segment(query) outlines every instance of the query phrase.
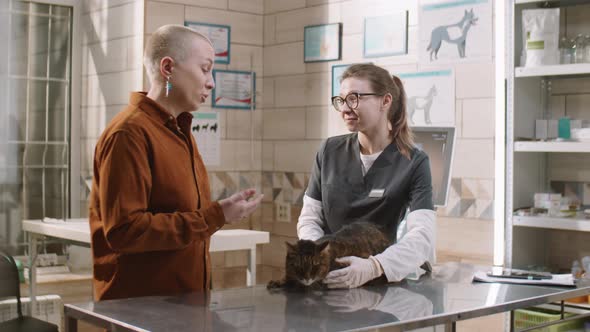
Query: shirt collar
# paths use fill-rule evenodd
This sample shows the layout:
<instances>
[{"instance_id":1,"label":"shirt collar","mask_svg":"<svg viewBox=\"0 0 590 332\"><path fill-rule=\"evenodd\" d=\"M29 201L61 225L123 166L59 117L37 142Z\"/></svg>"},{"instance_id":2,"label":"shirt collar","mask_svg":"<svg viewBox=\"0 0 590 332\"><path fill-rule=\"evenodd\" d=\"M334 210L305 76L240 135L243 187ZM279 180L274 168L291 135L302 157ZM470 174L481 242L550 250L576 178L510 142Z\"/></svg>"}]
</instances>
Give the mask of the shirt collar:
<instances>
[{"instance_id":1,"label":"shirt collar","mask_svg":"<svg viewBox=\"0 0 590 332\"><path fill-rule=\"evenodd\" d=\"M174 127L178 126L185 130L191 126L193 115L188 112L183 112L176 118L161 105L152 99L148 97L146 92L130 92L130 104L136 106L147 113L151 117L158 120L165 125Z\"/></svg>"}]
</instances>

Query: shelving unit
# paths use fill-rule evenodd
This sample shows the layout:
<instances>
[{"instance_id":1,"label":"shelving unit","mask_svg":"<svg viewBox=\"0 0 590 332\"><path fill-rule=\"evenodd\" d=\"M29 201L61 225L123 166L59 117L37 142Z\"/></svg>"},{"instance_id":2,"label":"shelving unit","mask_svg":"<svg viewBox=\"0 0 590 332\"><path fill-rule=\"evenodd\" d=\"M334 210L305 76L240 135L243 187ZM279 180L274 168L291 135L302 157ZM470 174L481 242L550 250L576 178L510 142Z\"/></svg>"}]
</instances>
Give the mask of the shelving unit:
<instances>
[{"instance_id":1,"label":"shelving unit","mask_svg":"<svg viewBox=\"0 0 590 332\"><path fill-rule=\"evenodd\" d=\"M567 218L547 217L525 216L513 216L512 221L514 226L528 227L537 228L552 229L565 230L577 231L590 232L590 220L588 219Z\"/></svg>"},{"instance_id":2,"label":"shelving unit","mask_svg":"<svg viewBox=\"0 0 590 332\"><path fill-rule=\"evenodd\" d=\"M535 119L552 119L550 99L552 88L564 80L577 80L566 86L584 85L590 83L590 63L550 65L535 67L522 67L520 61L523 42L521 18L523 10L537 8L549 3L553 7L558 6L562 9L560 29L560 36L567 30L568 36L584 29L590 32L590 22L581 21L582 13L589 11L590 0L535 1L531 0L516 0L509 3L506 30L508 34L507 51L506 138L505 227L505 266L516 268L544 267L562 270L569 269L572 261L587 253L584 248L576 249L572 243L562 243L574 237L576 241L590 243L590 220L571 218L535 217L525 217L513 215L515 209L534 205L534 192L551 192L551 181L577 181L580 175L561 170L556 171L555 167L574 160L581 165L590 157L590 142L578 141L534 141L535 133ZM579 118L590 119L590 109ZM570 10L572 5L584 5L574 11ZM562 86L561 94L567 95ZM573 13L574 18L567 16Z\"/></svg>"},{"instance_id":3,"label":"shelving unit","mask_svg":"<svg viewBox=\"0 0 590 332\"><path fill-rule=\"evenodd\" d=\"M517 78L527 77L554 76L560 77L563 76L586 75L590 75L590 63L582 63L580 64L570 64L554 65L535 67L516 67L514 71L514 76Z\"/></svg>"},{"instance_id":4,"label":"shelving unit","mask_svg":"<svg viewBox=\"0 0 590 332\"><path fill-rule=\"evenodd\" d=\"M590 153L590 142L527 142L523 142L516 141L514 144L514 152L550 152L573 153Z\"/></svg>"}]
</instances>

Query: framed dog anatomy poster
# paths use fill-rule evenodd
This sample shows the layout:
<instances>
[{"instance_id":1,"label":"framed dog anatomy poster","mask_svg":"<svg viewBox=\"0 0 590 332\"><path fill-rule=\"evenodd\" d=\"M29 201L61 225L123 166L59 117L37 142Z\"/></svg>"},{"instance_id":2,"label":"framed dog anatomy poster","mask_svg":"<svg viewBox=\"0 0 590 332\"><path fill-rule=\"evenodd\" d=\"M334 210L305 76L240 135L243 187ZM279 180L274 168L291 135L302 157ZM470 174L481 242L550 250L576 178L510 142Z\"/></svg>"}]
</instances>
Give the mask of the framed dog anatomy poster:
<instances>
[{"instance_id":1,"label":"framed dog anatomy poster","mask_svg":"<svg viewBox=\"0 0 590 332\"><path fill-rule=\"evenodd\" d=\"M454 74L451 69L438 70L402 73L396 74L402 81L406 90L408 119L411 126L454 126L455 120L455 87Z\"/></svg>"},{"instance_id":2,"label":"framed dog anatomy poster","mask_svg":"<svg viewBox=\"0 0 590 332\"><path fill-rule=\"evenodd\" d=\"M419 10L419 61L422 66L446 64L457 62L463 62L491 60L493 35L492 26L492 0L470 0L436 1L422 1Z\"/></svg>"}]
</instances>

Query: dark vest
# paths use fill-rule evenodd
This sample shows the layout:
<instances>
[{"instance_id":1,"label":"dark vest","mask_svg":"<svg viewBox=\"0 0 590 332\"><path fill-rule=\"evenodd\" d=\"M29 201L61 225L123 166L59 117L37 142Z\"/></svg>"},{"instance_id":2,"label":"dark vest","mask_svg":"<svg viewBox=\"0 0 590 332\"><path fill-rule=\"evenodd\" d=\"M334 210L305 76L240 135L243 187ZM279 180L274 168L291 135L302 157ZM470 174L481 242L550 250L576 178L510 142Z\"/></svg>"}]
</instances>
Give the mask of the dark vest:
<instances>
[{"instance_id":1,"label":"dark vest","mask_svg":"<svg viewBox=\"0 0 590 332\"><path fill-rule=\"evenodd\" d=\"M428 156L417 148L412 150L410 160L401 154L394 143L387 146L364 176L362 174L358 136L354 133L346 135L328 138L322 145L316 157L306 195L322 202L325 230L327 234L335 232L343 226L358 220L368 221L384 226L393 241L395 240L398 225L405 216L406 210L433 209L431 177ZM383 195L378 194L382 189Z\"/></svg>"}]
</instances>

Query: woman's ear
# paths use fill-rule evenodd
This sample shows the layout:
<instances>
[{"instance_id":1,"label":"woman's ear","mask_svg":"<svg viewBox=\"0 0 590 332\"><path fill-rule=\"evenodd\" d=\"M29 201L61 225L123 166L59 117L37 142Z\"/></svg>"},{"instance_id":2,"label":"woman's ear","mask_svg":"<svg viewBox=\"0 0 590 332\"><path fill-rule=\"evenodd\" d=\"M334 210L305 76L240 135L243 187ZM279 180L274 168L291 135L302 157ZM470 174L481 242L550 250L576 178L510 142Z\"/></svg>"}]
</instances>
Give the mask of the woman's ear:
<instances>
[{"instance_id":1,"label":"woman's ear","mask_svg":"<svg viewBox=\"0 0 590 332\"><path fill-rule=\"evenodd\" d=\"M175 65L174 61L170 56L166 56L161 59L160 64L160 74L165 78L172 76L172 72Z\"/></svg>"},{"instance_id":2,"label":"woman's ear","mask_svg":"<svg viewBox=\"0 0 590 332\"><path fill-rule=\"evenodd\" d=\"M391 94L389 93L388 93L384 95L382 101L382 108L386 111L388 111L390 108L393 101L393 98Z\"/></svg>"}]
</instances>

